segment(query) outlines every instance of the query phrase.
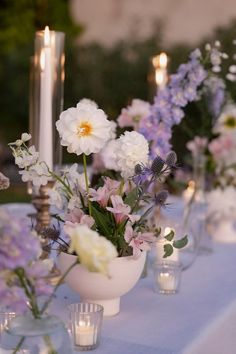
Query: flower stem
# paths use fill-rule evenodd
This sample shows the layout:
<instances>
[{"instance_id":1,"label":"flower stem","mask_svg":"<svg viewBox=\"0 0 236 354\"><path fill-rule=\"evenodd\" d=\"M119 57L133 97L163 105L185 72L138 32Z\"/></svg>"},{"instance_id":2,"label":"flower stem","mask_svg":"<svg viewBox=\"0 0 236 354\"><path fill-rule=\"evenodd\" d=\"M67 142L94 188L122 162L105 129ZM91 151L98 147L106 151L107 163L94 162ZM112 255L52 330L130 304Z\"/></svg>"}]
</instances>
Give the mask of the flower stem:
<instances>
[{"instance_id":1,"label":"flower stem","mask_svg":"<svg viewBox=\"0 0 236 354\"><path fill-rule=\"evenodd\" d=\"M86 189L88 197L88 203L89 213L90 217L92 215L91 204L90 200L89 199L89 185L87 171L87 163L86 156L87 155L83 154L83 163L84 169L85 179Z\"/></svg>"},{"instance_id":2,"label":"flower stem","mask_svg":"<svg viewBox=\"0 0 236 354\"><path fill-rule=\"evenodd\" d=\"M123 193L123 188L125 183L124 180L125 179L122 179L119 187L119 195L123 196L122 195Z\"/></svg>"},{"instance_id":3,"label":"flower stem","mask_svg":"<svg viewBox=\"0 0 236 354\"><path fill-rule=\"evenodd\" d=\"M77 258L75 262L70 266L60 279L56 286L55 287L52 293L48 299L44 304L40 312L40 314L43 314L53 299L56 292L59 287L63 282L67 275L75 265L79 263L78 258Z\"/></svg>"},{"instance_id":4,"label":"flower stem","mask_svg":"<svg viewBox=\"0 0 236 354\"><path fill-rule=\"evenodd\" d=\"M35 318L39 318L40 317L40 313L34 294L35 296L34 288L33 288L31 283L30 282L25 276L24 270L20 268L15 270L15 274L16 274L19 280L20 284L29 300L30 308L31 306L31 311L33 315Z\"/></svg>"},{"instance_id":5,"label":"flower stem","mask_svg":"<svg viewBox=\"0 0 236 354\"><path fill-rule=\"evenodd\" d=\"M18 343L12 354L15 354L20 350L22 345L25 340L25 337L22 337Z\"/></svg>"},{"instance_id":6,"label":"flower stem","mask_svg":"<svg viewBox=\"0 0 236 354\"><path fill-rule=\"evenodd\" d=\"M69 197L73 196L73 193L70 188L69 185L66 184L60 176L59 176L48 168L48 171L51 176L56 180L60 182L65 188L66 192L67 192Z\"/></svg>"},{"instance_id":7,"label":"flower stem","mask_svg":"<svg viewBox=\"0 0 236 354\"><path fill-rule=\"evenodd\" d=\"M58 354L58 352L54 349L51 339L49 335L46 335L43 337L46 344L48 348L48 354Z\"/></svg>"}]
</instances>

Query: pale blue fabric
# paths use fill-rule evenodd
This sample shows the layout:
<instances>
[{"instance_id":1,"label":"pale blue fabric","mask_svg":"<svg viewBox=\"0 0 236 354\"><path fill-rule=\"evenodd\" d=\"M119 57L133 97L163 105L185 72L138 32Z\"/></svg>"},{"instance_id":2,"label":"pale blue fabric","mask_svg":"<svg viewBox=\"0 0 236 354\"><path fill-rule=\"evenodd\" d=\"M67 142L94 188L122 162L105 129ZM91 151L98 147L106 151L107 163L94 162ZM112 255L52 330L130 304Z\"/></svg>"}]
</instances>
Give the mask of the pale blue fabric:
<instances>
[{"instance_id":1,"label":"pale blue fabric","mask_svg":"<svg viewBox=\"0 0 236 354\"><path fill-rule=\"evenodd\" d=\"M160 295L153 292L153 277L151 271L146 279L141 279L135 287L127 294L122 297L120 314L110 318L104 318L102 333L102 344L92 353L97 354L180 354L188 354L188 349L200 334L213 324L236 297L236 244L214 244L213 253L207 256L198 256L192 267L182 273L182 281L179 294L173 295ZM79 301L79 296L71 290L64 284L59 290L56 298L49 311L61 316L66 322L68 316L67 305ZM232 347L232 354L236 351ZM219 335L218 341L222 340ZM210 352L206 354L215 354Z\"/></svg>"},{"instance_id":2,"label":"pale blue fabric","mask_svg":"<svg viewBox=\"0 0 236 354\"><path fill-rule=\"evenodd\" d=\"M104 340L102 346L98 348L94 354L130 354L141 354L166 353L181 354L201 333L206 327L216 320L219 316L236 297L236 245L215 244L213 253L207 256L199 256L193 266L182 274L182 281L179 294L173 295L160 295L153 292L153 280L151 272L146 279L141 279L134 289L122 297L120 314L110 318L104 318L102 336ZM60 289L51 310L66 320L67 316L67 305L74 302L79 302L79 296L63 285ZM119 342L120 352L116 349ZM126 343L131 344L125 349ZM134 349L132 353L132 344Z\"/></svg>"}]
</instances>

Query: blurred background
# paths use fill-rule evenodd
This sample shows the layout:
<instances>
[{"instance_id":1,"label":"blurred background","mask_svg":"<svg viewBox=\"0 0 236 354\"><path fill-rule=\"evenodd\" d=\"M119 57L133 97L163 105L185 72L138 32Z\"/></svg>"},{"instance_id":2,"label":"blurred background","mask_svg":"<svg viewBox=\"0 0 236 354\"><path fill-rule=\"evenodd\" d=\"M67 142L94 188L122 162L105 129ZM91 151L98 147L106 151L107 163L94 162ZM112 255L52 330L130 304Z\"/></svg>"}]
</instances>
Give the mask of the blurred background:
<instances>
[{"instance_id":1,"label":"blurred background","mask_svg":"<svg viewBox=\"0 0 236 354\"><path fill-rule=\"evenodd\" d=\"M181 63L187 60L189 52L193 49L218 40L222 43L222 49L232 56L236 53L236 48L232 43L236 36L236 8L233 0L201 0L197 1L191 0L59 0L0 0L0 84L1 88L0 101L0 170L11 179L11 188L1 193L0 203L23 201L29 200L26 191L26 186L20 183L7 143L16 140L22 132L28 131L29 91L29 73L30 57L34 52L34 41L35 31L43 29L48 24L51 30L63 31L66 35L66 46L65 51L66 59L65 70L66 74L65 85L64 108L74 106L83 97L93 99L107 113L110 118L115 120L121 111L134 97L152 102L154 93L148 82L151 63L151 57L163 51L167 53L170 59L168 70L173 73ZM180 159L185 155L185 142L191 138L191 132L195 135L197 130L199 113L193 102L188 108L186 114L191 116L191 130L185 120L174 129L173 146ZM235 83L228 83L232 97L236 99Z\"/></svg>"}]
</instances>

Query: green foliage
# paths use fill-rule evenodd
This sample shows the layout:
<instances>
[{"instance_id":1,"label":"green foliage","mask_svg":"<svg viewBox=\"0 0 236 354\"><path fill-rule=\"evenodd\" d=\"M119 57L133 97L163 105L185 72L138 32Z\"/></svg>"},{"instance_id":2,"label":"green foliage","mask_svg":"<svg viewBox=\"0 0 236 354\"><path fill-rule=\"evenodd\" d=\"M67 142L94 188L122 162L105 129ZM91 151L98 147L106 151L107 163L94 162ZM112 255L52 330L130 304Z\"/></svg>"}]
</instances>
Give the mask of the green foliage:
<instances>
[{"instance_id":1,"label":"green foliage","mask_svg":"<svg viewBox=\"0 0 236 354\"><path fill-rule=\"evenodd\" d=\"M165 239L166 239L171 243L168 243L164 244L164 254L163 258L167 258L173 254L174 250L174 248L179 249L181 249L185 247L188 243L188 237L187 235L180 239L176 240L174 240L174 235L175 235L173 231L171 231L166 237L165 235Z\"/></svg>"},{"instance_id":2,"label":"green foliage","mask_svg":"<svg viewBox=\"0 0 236 354\"><path fill-rule=\"evenodd\" d=\"M176 239L173 243L174 248L180 249L186 246L188 242L188 238L189 237L185 236L181 239L177 240Z\"/></svg>"},{"instance_id":3,"label":"green foliage","mask_svg":"<svg viewBox=\"0 0 236 354\"><path fill-rule=\"evenodd\" d=\"M174 232L172 229L169 234L165 236L165 239L169 241L172 241L174 237Z\"/></svg>"},{"instance_id":4,"label":"green foliage","mask_svg":"<svg viewBox=\"0 0 236 354\"><path fill-rule=\"evenodd\" d=\"M173 253L173 246L170 244L165 244L164 247L164 254L163 258L166 258L172 255Z\"/></svg>"},{"instance_id":5,"label":"green foliage","mask_svg":"<svg viewBox=\"0 0 236 354\"><path fill-rule=\"evenodd\" d=\"M109 217L110 214L108 212L104 212L104 210L98 210L100 209L97 204L98 203L91 203L92 205L91 210L92 208L92 216L94 219L98 230L100 234L105 236L109 239L112 238L113 235L114 223L113 226Z\"/></svg>"}]
</instances>

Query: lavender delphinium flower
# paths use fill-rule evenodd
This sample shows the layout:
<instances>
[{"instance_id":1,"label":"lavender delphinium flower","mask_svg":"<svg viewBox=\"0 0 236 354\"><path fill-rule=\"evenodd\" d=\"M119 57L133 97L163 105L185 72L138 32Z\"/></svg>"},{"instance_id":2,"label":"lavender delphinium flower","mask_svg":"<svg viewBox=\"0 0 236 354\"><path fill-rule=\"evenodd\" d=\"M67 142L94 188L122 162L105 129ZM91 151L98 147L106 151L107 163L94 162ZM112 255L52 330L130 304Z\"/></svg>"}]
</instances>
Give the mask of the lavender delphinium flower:
<instances>
[{"instance_id":1,"label":"lavender delphinium flower","mask_svg":"<svg viewBox=\"0 0 236 354\"><path fill-rule=\"evenodd\" d=\"M40 260L41 250L40 240L34 232L31 232L27 224L22 220L12 218L3 208L0 208L0 289L1 305L10 307L17 312L23 312L29 307L35 317L40 316L40 310L37 305L36 296L47 295L52 292L52 288L48 283L46 279L52 267L52 262L48 260Z\"/></svg>"},{"instance_id":2,"label":"lavender delphinium flower","mask_svg":"<svg viewBox=\"0 0 236 354\"><path fill-rule=\"evenodd\" d=\"M171 150L172 146L170 143L171 135L172 137L171 129L168 125L163 122L158 122L153 119L153 123L147 121L142 121L141 125L140 126L140 133L144 135L149 142L151 143L150 156L152 159L156 156L158 155L162 157L163 157Z\"/></svg>"},{"instance_id":3,"label":"lavender delphinium flower","mask_svg":"<svg viewBox=\"0 0 236 354\"><path fill-rule=\"evenodd\" d=\"M171 130L174 125L180 123L184 116L184 112L183 109L188 103L198 99L198 90L201 85L208 75L201 62L201 52L197 49L190 54L190 58L188 62L179 66L177 73L170 76L169 83L165 88L158 91L151 109L151 115L144 119L140 127L140 132L146 137L148 141L151 141L151 155L154 156L158 148L159 148L161 154L166 154L171 147L169 141L171 137ZM159 129L166 134L165 139L161 140L159 133Z\"/></svg>"},{"instance_id":4,"label":"lavender delphinium flower","mask_svg":"<svg viewBox=\"0 0 236 354\"><path fill-rule=\"evenodd\" d=\"M0 242L0 255L1 253L0 262L0 271L4 269L10 269L12 270L19 267L27 267L28 263L37 257L40 253L40 245L38 239L32 235L29 239L29 227L22 221L11 220L8 224L1 225L1 218L0 220L0 231L1 235Z\"/></svg>"}]
</instances>

